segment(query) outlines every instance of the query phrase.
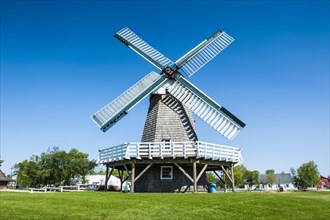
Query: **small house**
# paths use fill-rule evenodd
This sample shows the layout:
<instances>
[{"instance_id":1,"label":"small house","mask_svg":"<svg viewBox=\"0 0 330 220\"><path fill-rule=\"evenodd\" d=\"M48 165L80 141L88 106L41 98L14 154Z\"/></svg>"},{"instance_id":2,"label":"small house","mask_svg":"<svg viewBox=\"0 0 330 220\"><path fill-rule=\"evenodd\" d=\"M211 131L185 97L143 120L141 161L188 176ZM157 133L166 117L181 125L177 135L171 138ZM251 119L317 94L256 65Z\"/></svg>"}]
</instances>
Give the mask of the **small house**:
<instances>
[{"instance_id":1,"label":"small house","mask_svg":"<svg viewBox=\"0 0 330 220\"><path fill-rule=\"evenodd\" d=\"M4 173L0 170L0 189L7 189L8 187L9 178L6 177Z\"/></svg>"},{"instance_id":2,"label":"small house","mask_svg":"<svg viewBox=\"0 0 330 220\"><path fill-rule=\"evenodd\" d=\"M316 185L316 188L319 189L330 189L330 179L323 176L320 176L320 180L319 181Z\"/></svg>"}]
</instances>

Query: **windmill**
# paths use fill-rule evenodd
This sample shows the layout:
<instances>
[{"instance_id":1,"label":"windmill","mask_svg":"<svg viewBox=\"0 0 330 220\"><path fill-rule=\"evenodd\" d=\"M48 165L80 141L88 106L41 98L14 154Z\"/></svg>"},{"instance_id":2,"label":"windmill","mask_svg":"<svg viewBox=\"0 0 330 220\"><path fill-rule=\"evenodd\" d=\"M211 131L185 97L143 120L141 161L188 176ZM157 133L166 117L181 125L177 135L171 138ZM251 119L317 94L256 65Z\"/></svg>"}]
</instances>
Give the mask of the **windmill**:
<instances>
[{"instance_id":1,"label":"windmill","mask_svg":"<svg viewBox=\"0 0 330 220\"><path fill-rule=\"evenodd\" d=\"M92 118L104 133L125 116L131 109L145 98L150 95L150 105L142 138L142 142L132 142L100 150L100 163L107 165L107 178L109 178L108 168L112 167L111 172L115 169L119 170L122 177L125 170L131 179L133 192L135 187L137 191L174 191L189 190L196 191L206 185L205 170L220 170L233 182L233 176L229 169L242 161L240 149L232 147L207 143L198 141L192 118L192 112L230 141L244 128L245 124L225 108L213 100L184 77L190 77L228 46L234 39L223 31L217 31L179 59L174 62L156 50L144 41L131 30L126 27L115 34L116 38L141 56L160 70L160 74L152 71L122 94L110 103L94 114ZM142 180L141 175L148 176Z\"/></svg>"}]
</instances>

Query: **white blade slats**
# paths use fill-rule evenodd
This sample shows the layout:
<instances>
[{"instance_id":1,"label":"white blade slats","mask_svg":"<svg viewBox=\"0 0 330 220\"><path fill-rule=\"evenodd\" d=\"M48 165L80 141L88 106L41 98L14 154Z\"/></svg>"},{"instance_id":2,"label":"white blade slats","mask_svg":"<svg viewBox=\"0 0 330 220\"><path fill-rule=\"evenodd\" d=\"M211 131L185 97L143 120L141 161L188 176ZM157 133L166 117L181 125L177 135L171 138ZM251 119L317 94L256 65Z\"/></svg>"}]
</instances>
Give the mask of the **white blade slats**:
<instances>
[{"instance_id":1,"label":"white blade slats","mask_svg":"<svg viewBox=\"0 0 330 220\"><path fill-rule=\"evenodd\" d=\"M226 33L222 31L218 31L205 40L190 51L178 60L175 63L180 71L184 73L189 77L190 77L205 65L223 50L231 43L235 40Z\"/></svg>"},{"instance_id":2,"label":"white blade slats","mask_svg":"<svg viewBox=\"0 0 330 220\"><path fill-rule=\"evenodd\" d=\"M93 115L92 118L98 125L102 131L106 131L127 114L128 111L141 101L147 96L154 91L164 84L168 79L157 73L153 71L147 75L118 97Z\"/></svg>"},{"instance_id":3,"label":"white blade slats","mask_svg":"<svg viewBox=\"0 0 330 220\"><path fill-rule=\"evenodd\" d=\"M209 125L212 127L218 122L221 117L221 115L219 115L215 114L214 118L210 121Z\"/></svg>"},{"instance_id":4,"label":"white blade slats","mask_svg":"<svg viewBox=\"0 0 330 220\"><path fill-rule=\"evenodd\" d=\"M245 124L233 115L227 110L218 104L197 88L188 81L181 76L176 76L174 83L168 88L168 92L174 97L184 104L187 108L191 109L194 113L217 131L229 140L233 140L239 131L245 127Z\"/></svg>"},{"instance_id":5,"label":"white blade slats","mask_svg":"<svg viewBox=\"0 0 330 220\"><path fill-rule=\"evenodd\" d=\"M131 30L126 27L121 30L115 34L115 37L127 46L129 47L140 55L144 58L149 62L161 70L168 66L172 65L174 63L171 60L159 52L144 41L139 37Z\"/></svg>"}]
</instances>

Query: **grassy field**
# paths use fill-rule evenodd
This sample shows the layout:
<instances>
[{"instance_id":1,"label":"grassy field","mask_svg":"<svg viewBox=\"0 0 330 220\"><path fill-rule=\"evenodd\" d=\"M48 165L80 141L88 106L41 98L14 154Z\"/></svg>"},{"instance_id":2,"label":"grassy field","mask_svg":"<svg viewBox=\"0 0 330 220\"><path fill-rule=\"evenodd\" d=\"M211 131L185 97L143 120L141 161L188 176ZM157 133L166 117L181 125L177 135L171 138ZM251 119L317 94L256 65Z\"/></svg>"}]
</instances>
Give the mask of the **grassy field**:
<instances>
[{"instance_id":1,"label":"grassy field","mask_svg":"<svg viewBox=\"0 0 330 220\"><path fill-rule=\"evenodd\" d=\"M209 194L205 193L169 194L146 194L138 193L130 194L111 192L81 192L59 193L26 193L0 192L0 204L1 210L0 219L94 219L164 219L231 219L326 219L330 219L330 192L287 192L283 193L249 192L223 193Z\"/></svg>"}]
</instances>

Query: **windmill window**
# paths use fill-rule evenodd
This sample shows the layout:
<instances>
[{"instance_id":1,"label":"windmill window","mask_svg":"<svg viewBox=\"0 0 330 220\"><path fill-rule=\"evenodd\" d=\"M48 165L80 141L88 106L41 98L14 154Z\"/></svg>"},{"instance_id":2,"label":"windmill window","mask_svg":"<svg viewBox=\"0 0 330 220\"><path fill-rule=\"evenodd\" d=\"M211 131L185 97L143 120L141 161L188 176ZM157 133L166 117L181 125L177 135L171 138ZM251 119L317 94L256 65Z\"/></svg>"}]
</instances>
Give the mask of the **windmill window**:
<instances>
[{"instance_id":1,"label":"windmill window","mask_svg":"<svg viewBox=\"0 0 330 220\"><path fill-rule=\"evenodd\" d=\"M173 166L161 166L161 176L160 176L162 180L165 179L165 180L168 179L173 179Z\"/></svg>"},{"instance_id":2,"label":"windmill window","mask_svg":"<svg viewBox=\"0 0 330 220\"><path fill-rule=\"evenodd\" d=\"M163 139L162 142L164 142L163 147L163 149L167 150L171 150L171 146L170 139Z\"/></svg>"}]
</instances>

